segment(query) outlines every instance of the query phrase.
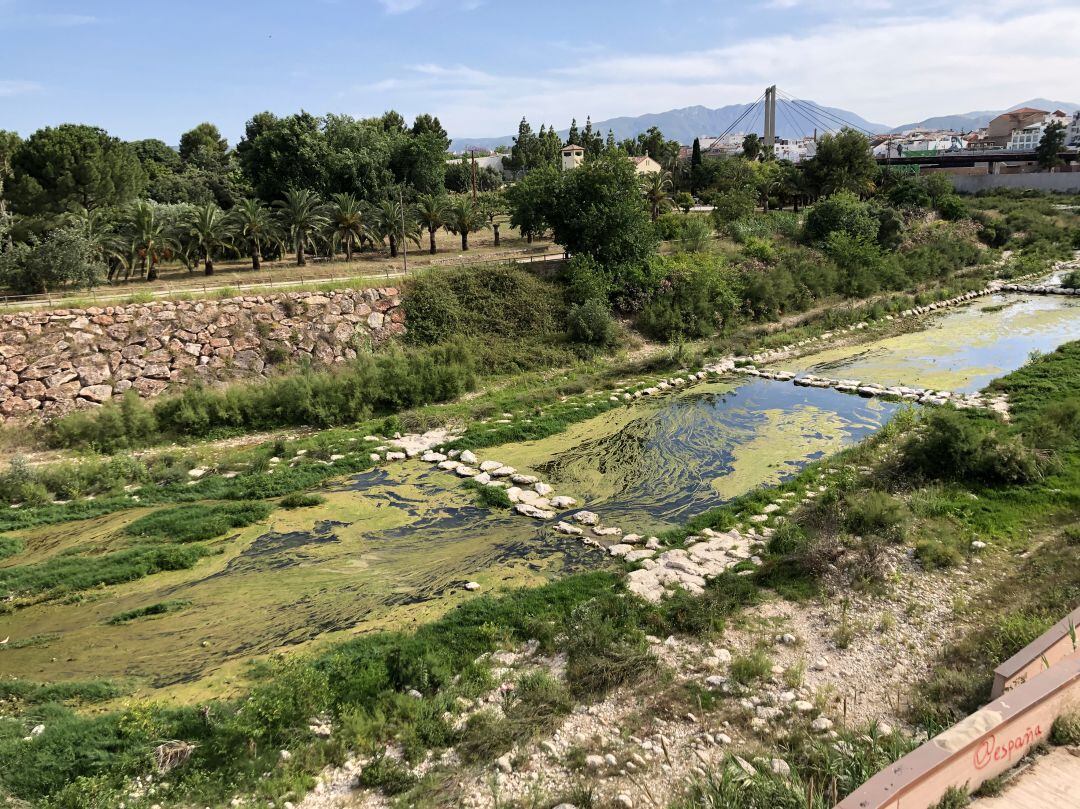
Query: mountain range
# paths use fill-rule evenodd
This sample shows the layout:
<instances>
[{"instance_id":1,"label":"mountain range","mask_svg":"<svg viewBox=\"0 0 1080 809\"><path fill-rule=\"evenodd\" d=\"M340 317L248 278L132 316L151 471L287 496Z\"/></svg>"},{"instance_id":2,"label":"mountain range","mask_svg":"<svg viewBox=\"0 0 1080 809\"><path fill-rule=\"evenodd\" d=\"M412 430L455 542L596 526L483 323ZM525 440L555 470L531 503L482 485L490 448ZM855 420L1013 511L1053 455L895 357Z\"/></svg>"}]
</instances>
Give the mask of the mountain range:
<instances>
[{"instance_id":1,"label":"mountain range","mask_svg":"<svg viewBox=\"0 0 1080 809\"><path fill-rule=\"evenodd\" d=\"M720 134L728 130L743 132L762 132L764 128L763 110L760 106L752 111L753 104L735 104L713 109L699 105L637 116L618 117L593 123L595 128L604 135L610 130L617 140L634 137L654 126L659 128L667 137L689 145L695 137ZM795 138L813 135L816 127L818 132L848 124L875 134L899 132L918 127L949 129L968 131L985 126L990 120L1006 110L988 110L933 117L896 127L869 121L856 113L839 108L822 106L808 101L778 99L776 132L779 138ZM471 149L492 149L513 144L513 135L500 137L454 138L450 148L459 153ZM1009 110L1025 106L1049 110L1060 109L1071 114L1080 109L1080 104L1036 98L1013 106ZM558 133L565 140L569 129L564 129ZM584 128L584 121L579 121L579 126Z\"/></svg>"}]
</instances>

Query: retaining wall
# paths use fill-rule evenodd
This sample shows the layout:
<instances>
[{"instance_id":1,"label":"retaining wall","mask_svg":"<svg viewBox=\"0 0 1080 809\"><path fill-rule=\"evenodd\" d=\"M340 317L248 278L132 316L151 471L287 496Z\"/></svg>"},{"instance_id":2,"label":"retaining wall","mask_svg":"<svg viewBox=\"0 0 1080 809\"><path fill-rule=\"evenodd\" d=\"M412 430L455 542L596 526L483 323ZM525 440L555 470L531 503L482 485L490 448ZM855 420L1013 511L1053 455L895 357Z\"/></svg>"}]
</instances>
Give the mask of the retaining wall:
<instances>
[{"instance_id":1,"label":"retaining wall","mask_svg":"<svg viewBox=\"0 0 1080 809\"><path fill-rule=\"evenodd\" d=\"M1080 193L1080 172L1065 172L1059 173L1037 172L1035 173L1011 174L949 175L957 192L972 194L999 188L1014 189L1029 189L1061 193Z\"/></svg>"},{"instance_id":2,"label":"retaining wall","mask_svg":"<svg viewBox=\"0 0 1080 809\"><path fill-rule=\"evenodd\" d=\"M355 358L357 346L405 333L404 314L396 287L378 289L344 290L322 293L301 292L200 301L172 301L0 315L0 419L30 416L55 417L75 409L96 406L130 389L145 397L156 396L177 385L197 379L213 382L269 376L279 363L309 360L313 365L328 366Z\"/></svg>"}]
</instances>

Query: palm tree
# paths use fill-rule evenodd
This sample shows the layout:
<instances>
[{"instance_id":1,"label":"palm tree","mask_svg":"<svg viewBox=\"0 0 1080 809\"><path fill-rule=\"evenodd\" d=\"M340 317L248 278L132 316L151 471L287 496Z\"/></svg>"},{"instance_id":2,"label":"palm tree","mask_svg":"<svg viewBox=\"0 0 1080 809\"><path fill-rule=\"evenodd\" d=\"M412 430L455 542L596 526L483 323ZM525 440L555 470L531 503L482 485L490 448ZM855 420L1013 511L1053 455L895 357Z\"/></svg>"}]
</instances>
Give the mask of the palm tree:
<instances>
[{"instance_id":1,"label":"palm tree","mask_svg":"<svg viewBox=\"0 0 1080 809\"><path fill-rule=\"evenodd\" d=\"M157 263L165 251L173 247L174 241L170 232L170 225L161 214L159 206L147 200L136 200L128 211L128 220L124 228L124 244L129 245L135 254L134 258L141 261L141 270L147 281L157 280ZM133 260L128 265L125 280L129 278Z\"/></svg>"},{"instance_id":2,"label":"palm tree","mask_svg":"<svg viewBox=\"0 0 1080 809\"><path fill-rule=\"evenodd\" d=\"M196 208L187 218L185 224L203 255L206 276L214 274L213 254L228 245L232 230L232 222L224 211L213 202Z\"/></svg>"},{"instance_id":3,"label":"palm tree","mask_svg":"<svg viewBox=\"0 0 1080 809\"><path fill-rule=\"evenodd\" d=\"M658 218L661 211L671 203L670 193L673 187L670 171L661 171L646 175L642 182L645 196L650 206L651 218L654 223Z\"/></svg>"},{"instance_id":4,"label":"palm tree","mask_svg":"<svg viewBox=\"0 0 1080 809\"><path fill-rule=\"evenodd\" d=\"M393 200L385 200L373 210L372 232L380 241L388 241L391 259L397 257L398 244L405 238L419 246L420 242L418 223L412 219L410 212L404 210L399 201Z\"/></svg>"},{"instance_id":5,"label":"palm tree","mask_svg":"<svg viewBox=\"0 0 1080 809\"><path fill-rule=\"evenodd\" d=\"M487 216L480 206L473 202L468 195L460 194L449 207L446 226L448 230L461 236L462 251L469 251L468 240L469 233L479 231L487 226Z\"/></svg>"},{"instance_id":6,"label":"palm tree","mask_svg":"<svg viewBox=\"0 0 1080 809\"><path fill-rule=\"evenodd\" d=\"M252 268L256 271L261 270L262 248L266 244L281 241L281 231L270 210L260 200L246 198L239 201L230 214L237 236L249 245Z\"/></svg>"},{"instance_id":7,"label":"palm tree","mask_svg":"<svg viewBox=\"0 0 1080 809\"><path fill-rule=\"evenodd\" d=\"M87 241L95 258L105 263L112 255L112 249L115 238L111 225L105 216L103 209L99 208L88 209L84 208L71 215L69 221Z\"/></svg>"},{"instance_id":8,"label":"palm tree","mask_svg":"<svg viewBox=\"0 0 1080 809\"><path fill-rule=\"evenodd\" d=\"M350 193L339 193L332 196L332 203L329 209L329 224L331 239L331 248L335 242L345 244L346 260L351 263L353 256L354 245L358 240L362 241L367 235L368 231L363 203Z\"/></svg>"},{"instance_id":9,"label":"palm tree","mask_svg":"<svg viewBox=\"0 0 1080 809\"><path fill-rule=\"evenodd\" d=\"M318 195L307 189L291 189L285 193L284 199L275 202L281 223L286 230L294 245L297 266L306 266L305 248L311 241L313 234L329 221L325 215Z\"/></svg>"},{"instance_id":10,"label":"palm tree","mask_svg":"<svg viewBox=\"0 0 1080 809\"><path fill-rule=\"evenodd\" d=\"M430 254L434 255L437 251L435 233L446 224L448 212L448 201L445 194L432 194L419 195L416 208L416 213L420 223L429 233Z\"/></svg>"}]
</instances>

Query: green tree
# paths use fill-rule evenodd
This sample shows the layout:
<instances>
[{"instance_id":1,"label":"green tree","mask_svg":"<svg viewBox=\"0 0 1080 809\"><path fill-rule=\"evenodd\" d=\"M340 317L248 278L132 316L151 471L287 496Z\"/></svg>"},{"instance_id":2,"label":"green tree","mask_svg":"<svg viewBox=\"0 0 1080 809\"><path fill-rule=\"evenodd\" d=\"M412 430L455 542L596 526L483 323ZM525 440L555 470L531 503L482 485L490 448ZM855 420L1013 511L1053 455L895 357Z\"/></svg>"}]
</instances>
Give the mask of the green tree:
<instances>
[{"instance_id":1,"label":"green tree","mask_svg":"<svg viewBox=\"0 0 1080 809\"><path fill-rule=\"evenodd\" d=\"M654 126L643 133L639 133L637 137L637 155L649 155L658 162L666 169L676 164L680 146L677 141L666 139L660 129Z\"/></svg>"},{"instance_id":2,"label":"green tree","mask_svg":"<svg viewBox=\"0 0 1080 809\"><path fill-rule=\"evenodd\" d=\"M1060 153L1064 148L1066 140L1066 128L1061 122L1055 121L1048 125L1045 129L1036 150L1037 162L1040 168L1048 171L1062 164Z\"/></svg>"},{"instance_id":3,"label":"green tree","mask_svg":"<svg viewBox=\"0 0 1080 809\"><path fill-rule=\"evenodd\" d=\"M106 268L96 255L93 247L77 227L67 226L52 231L44 240L18 244L0 254L0 282L6 287L22 293L40 293L52 291L64 287L89 288L100 284L105 278Z\"/></svg>"},{"instance_id":4,"label":"green tree","mask_svg":"<svg viewBox=\"0 0 1080 809\"><path fill-rule=\"evenodd\" d=\"M434 117L429 114L421 114L415 117L411 130L411 134L416 137L434 136L441 145L441 149L444 153L449 149L451 142L447 132L440 122L438 117Z\"/></svg>"},{"instance_id":5,"label":"green tree","mask_svg":"<svg viewBox=\"0 0 1080 809\"><path fill-rule=\"evenodd\" d=\"M158 280L157 265L161 258L176 245L172 224L163 214L162 207L148 200L136 200L128 209L126 221L122 229L126 244L131 248L125 279L129 277L134 261L140 262L141 275L148 281Z\"/></svg>"},{"instance_id":6,"label":"green tree","mask_svg":"<svg viewBox=\"0 0 1080 809\"><path fill-rule=\"evenodd\" d=\"M673 186L670 172L662 171L646 175L642 178L641 183L650 210L651 220L655 222L663 210L671 205L671 193Z\"/></svg>"},{"instance_id":7,"label":"green tree","mask_svg":"<svg viewBox=\"0 0 1080 809\"><path fill-rule=\"evenodd\" d=\"M232 222L223 210L214 203L208 203L194 209L187 218L185 225L202 254L205 275L209 276L214 274L214 255L229 245L232 234Z\"/></svg>"},{"instance_id":8,"label":"green tree","mask_svg":"<svg viewBox=\"0 0 1080 809\"><path fill-rule=\"evenodd\" d=\"M133 149L118 139L110 136L102 129L84 125L65 124L39 130L20 144L13 156L12 165L15 179L12 185L11 200L15 211L27 216L56 214L91 208L123 205L138 196L146 185L146 176Z\"/></svg>"},{"instance_id":9,"label":"green tree","mask_svg":"<svg viewBox=\"0 0 1080 809\"><path fill-rule=\"evenodd\" d=\"M857 242L874 242L878 236L879 223L868 205L850 191L842 191L818 202L808 211L803 232L809 242L820 245L826 243L834 232L841 232Z\"/></svg>"},{"instance_id":10,"label":"green tree","mask_svg":"<svg viewBox=\"0 0 1080 809\"><path fill-rule=\"evenodd\" d=\"M256 115L247 123L244 137L237 146L236 150L241 169L258 197L267 202L276 202L284 199L288 191L302 189L320 193L326 190L331 169L335 162L323 131L321 119L304 112L281 119L268 111Z\"/></svg>"},{"instance_id":11,"label":"green tree","mask_svg":"<svg viewBox=\"0 0 1080 809\"><path fill-rule=\"evenodd\" d=\"M500 219L508 214L506 196L498 191L493 190L482 193L479 197L479 203L489 225L493 231L494 246L498 248L501 244L500 230L501 224Z\"/></svg>"},{"instance_id":12,"label":"green tree","mask_svg":"<svg viewBox=\"0 0 1080 809\"><path fill-rule=\"evenodd\" d=\"M760 137L755 133L749 133L744 136L742 143L742 154L745 159L752 161L756 161L761 158L763 146Z\"/></svg>"},{"instance_id":13,"label":"green tree","mask_svg":"<svg viewBox=\"0 0 1080 809\"><path fill-rule=\"evenodd\" d=\"M446 226L448 230L460 236L462 251L469 251L468 237L471 232L476 232L483 229L487 226L487 217L482 208L467 195L459 195L448 205Z\"/></svg>"},{"instance_id":14,"label":"green tree","mask_svg":"<svg viewBox=\"0 0 1080 809\"><path fill-rule=\"evenodd\" d=\"M281 225L289 236L295 251L297 266L306 266L305 248L312 243L313 235L328 222L322 203L317 194L306 188L294 188L285 192L284 198L274 203Z\"/></svg>"},{"instance_id":15,"label":"green tree","mask_svg":"<svg viewBox=\"0 0 1080 809\"><path fill-rule=\"evenodd\" d=\"M572 172L566 172L559 176L553 203L545 206L544 218L549 222L557 242L572 254L585 254L593 257L613 279L613 287L617 290L629 287L657 246L658 238L651 222L633 165L617 152L595 158Z\"/></svg>"},{"instance_id":16,"label":"green tree","mask_svg":"<svg viewBox=\"0 0 1080 809\"><path fill-rule=\"evenodd\" d=\"M396 258L398 253L398 246L406 239L420 246L419 226L409 210L404 209L398 200L388 199L383 201L374 209L370 228L373 235L381 241L389 242L390 258Z\"/></svg>"},{"instance_id":17,"label":"green tree","mask_svg":"<svg viewBox=\"0 0 1080 809\"><path fill-rule=\"evenodd\" d=\"M675 195L675 204L684 214L688 214L694 205L694 198L688 191L682 191Z\"/></svg>"},{"instance_id":18,"label":"green tree","mask_svg":"<svg viewBox=\"0 0 1080 809\"><path fill-rule=\"evenodd\" d=\"M526 237L527 242L531 244L534 238L543 234L550 226L548 212L553 208L560 181L560 172L554 166L545 166L529 174L507 188L505 195L510 215L510 224Z\"/></svg>"},{"instance_id":19,"label":"green tree","mask_svg":"<svg viewBox=\"0 0 1080 809\"><path fill-rule=\"evenodd\" d=\"M439 194L425 194L418 197L416 207L416 214L419 222L429 233L429 253L433 255L437 253L436 240L436 233L441 227L445 226L448 215L448 201L445 195Z\"/></svg>"},{"instance_id":20,"label":"green tree","mask_svg":"<svg viewBox=\"0 0 1080 809\"><path fill-rule=\"evenodd\" d=\"M856 130L845 128L838 134L827 134L818 141L816 155L804 164L808 188L814 196L823 196L845 191L867 197L874 189L874 184L879 172L866 136Z\"/></svg>"},{"instance_id":21,"label":"green tree","mask_svg":"<svg viewBox=\"0 0 1080 809\"><path fill-rule=\"evenodd\" d=\"M251 198L243 198L230 212L235 233L239 240L247 246L254 271L260 271L262 258L262 248L267 244L280 243L282 232L270 209L261 201Z\"/></svg>"},{"instance_id":22,"label":"green tree","mask_svg":"<svg viewBox=\"0 0 1080 809\"><path fill-rule=\"evenodd\" d=\"M0 239L4 239L0 249L11 247L9 215L5 193L5 185L13 176L13 159L16 151L21 142L21 138L15 132L0 130Z\"/></svg>"},{"instance_id":23,"label":"green tree","mask_svg":"<svg viewBox=\"0 0 1080 809\"><path fill-rule=\"evenodd\" d=\"M352 261L355 243L368 237L368 228L363 204L353 194L339 193L331 196L331 203L327 210L332 240L336 243L345 245L347 263Z\"/></svg>"},{"instance_id":24,"label":"green tree","mask_svg":"<svg viewBox=\"0 0 1080 809\"><path fill-rule=\"evenodd\" d=\"M179 143L179 156L184 163L193 163L204 166L209 165L220 165L225 159L228 149L228 142L221 134L216 125L208 122L203 122L181 135Z\"/></svg>"},{"instance_id":25,"label":"green tree","mask_svg":"<svg viewBox=\"0 0 1080 809\"><path fill-rule=\"evenodd\" d=\"M581 135L575 118L573 119L569 129L566 141L564 145L569 146L571 145L582 146L580 142L581 138Z\"/></svg>"}]
</instances>

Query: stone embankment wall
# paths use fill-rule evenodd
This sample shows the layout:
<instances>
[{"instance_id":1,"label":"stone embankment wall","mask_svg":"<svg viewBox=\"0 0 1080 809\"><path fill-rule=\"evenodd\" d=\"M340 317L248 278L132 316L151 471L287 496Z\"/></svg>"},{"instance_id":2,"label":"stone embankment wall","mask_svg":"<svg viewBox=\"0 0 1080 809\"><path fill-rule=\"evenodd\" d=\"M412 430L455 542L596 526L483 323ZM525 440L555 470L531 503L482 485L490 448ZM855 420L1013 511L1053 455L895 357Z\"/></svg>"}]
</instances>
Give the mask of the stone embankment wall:
<instances>
[{"instance_id":1,"label":"stone embankment wall","mask_svg":"<svg viewBox=\"0 0 1080 809\"><path fill-rule=\"evenodd\" d=\"M307 360L316 366L329 366L356 358L356 347L404 333L404 314L396 287L319 293L301 292L214 300L174 301L0 315L0 417L5 420L30 416L53 418L79 408L96 406L130 389L149 398L193 380L216 382L272 375L277 364Z\"/></svg>"}]
</instances>

